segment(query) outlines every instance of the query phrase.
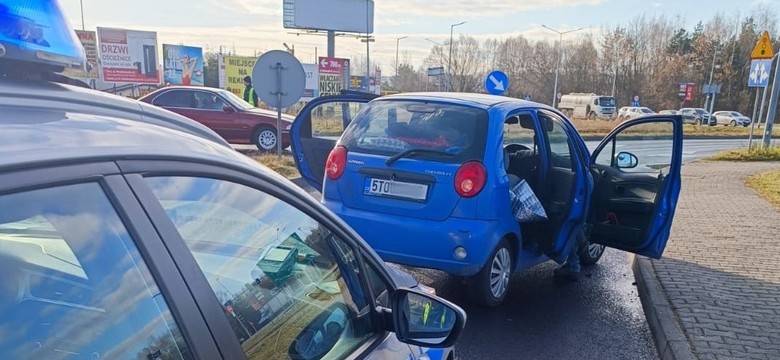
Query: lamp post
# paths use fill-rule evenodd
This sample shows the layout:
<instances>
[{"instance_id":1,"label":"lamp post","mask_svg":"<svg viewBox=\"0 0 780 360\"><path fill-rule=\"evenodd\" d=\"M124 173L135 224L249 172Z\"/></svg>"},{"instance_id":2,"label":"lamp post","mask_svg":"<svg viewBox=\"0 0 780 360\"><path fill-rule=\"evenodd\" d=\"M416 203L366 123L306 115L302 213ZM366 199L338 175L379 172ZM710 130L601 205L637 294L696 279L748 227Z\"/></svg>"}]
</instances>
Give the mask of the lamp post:
<instances>
[{"instance_id":1,"label":"lamp post","mask_svg":"<svg viewBox=\"0 0 780 360\"><path fill-rule=\"evenodd\" d=\"M558 87L559 69L562 59L562 36L565 34L581 30L583 29L582 27L575 29L564 31L560 31L547 26L543 24L542 27L552 31L559 34L559 44L558 42L559 53L558 60L556 65L555 76L554 89L552 102L552 106L555 107L556 103L556 98L558 91Z\"/></svg>"},{"instance_id":2,"label":"lamp post","mask_svg":"<svg viewBox=\"0 0 780 360\"><path fill-rule=\"evenodd\" d=\"M715 95L712 82L714 74L716 57L719 51L717 44L714 50L713 54L710 74L709 75L709 92L707 98L707 102L705 105L705 109L711 114L714 109L714 101Z\"/></svg>"},{"instance_id":3,"label":"lamp post","mask_svg":"<svg viewBox=\"0 0 780 360\"><path fill-rule=\"evenodd\" d=\"M465 21L459 23L453 24L451 26L450 40L449 47L448 72L448 83L449 91L452 91L452 74L451 67L452 53L453 37L453 33L454 27L459 26L465 24Z\"/></svg>"},{"instance_id":4,"label":"lamp post","mask_svg":"<svg viewBox=\"0 0 780 360\"><path fill-rule=\"evenodd\" d=\"M85 29L84 15L83 4L83 0L80 0L80 9L81 15L82 31L86 30Z\"/></svg>"},{"instance_id":5,"label":"lamp post","mask_svg":"<svg viewBox=\"0 0 780 360\"><path fill-rule=\"evenodd\" d=\"M409 36L402 36L404 37L400 37L396 38L397 43L396 48L396 79L398 75L399 61L399 46L400 40L407 38Z\"/></svg>"}]
</instances>

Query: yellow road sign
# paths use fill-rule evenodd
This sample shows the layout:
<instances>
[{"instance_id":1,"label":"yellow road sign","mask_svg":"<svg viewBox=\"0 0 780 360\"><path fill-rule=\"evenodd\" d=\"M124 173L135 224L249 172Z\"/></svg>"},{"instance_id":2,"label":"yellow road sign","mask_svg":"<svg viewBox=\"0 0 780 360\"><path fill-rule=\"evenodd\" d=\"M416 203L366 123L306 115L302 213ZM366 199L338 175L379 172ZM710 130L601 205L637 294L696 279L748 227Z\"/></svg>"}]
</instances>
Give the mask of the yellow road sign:
<instances>
[{"instance_id":1,"label":"yellow road sign","mask_svg":"<svg viewBox=\"0 0 780 360\"><path fill-rule=\"evenodd\" d=\"M768 32L764 31L761 36L759 40L753 50L751 54L751 59L773 59L774 53Z\"/></svg>"}]
</instances>

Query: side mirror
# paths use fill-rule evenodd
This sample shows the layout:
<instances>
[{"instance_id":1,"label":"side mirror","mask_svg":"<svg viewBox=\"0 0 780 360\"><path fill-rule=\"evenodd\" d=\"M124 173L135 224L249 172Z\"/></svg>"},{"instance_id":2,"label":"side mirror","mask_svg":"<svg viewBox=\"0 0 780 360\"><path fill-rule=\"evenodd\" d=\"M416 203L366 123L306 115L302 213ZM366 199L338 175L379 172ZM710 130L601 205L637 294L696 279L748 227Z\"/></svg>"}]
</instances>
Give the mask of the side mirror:
<instances>
[{"instance_id":1,"label":"side mirror","mask_svg":"<svg viewBox=\"0 0 780 360\"><path fill-rule=\"evenodd\" d=\"M407 289L400 288L393 292L391 300L394 331L398 339L405 343L418 346L440 348L452 346L458 339L465 325L466 319L466 313L456 305L438 297Z\"/></svg>"},{"instance_id":2,"label":"side mirror","mask_svg":"<svg viewBox=\"0 0 780 360\"><path fill-rule=\"evenodd\" d=\"M228 105L224 105L223 107L223 111L226 113L233 113L235 111L232 107Z\"/></svg>"},{"instance_id":3,"label":"side mirror","mask_svg":"<svg viewBox=\"0 0 780 360\"><path fill-rule=\"evenodd\" d=\"M638 164L638 160L636 156L628 152L620 152L616 155L615 162L617 169L622 169L635 168Z\"/></svg>"}]
</instances>

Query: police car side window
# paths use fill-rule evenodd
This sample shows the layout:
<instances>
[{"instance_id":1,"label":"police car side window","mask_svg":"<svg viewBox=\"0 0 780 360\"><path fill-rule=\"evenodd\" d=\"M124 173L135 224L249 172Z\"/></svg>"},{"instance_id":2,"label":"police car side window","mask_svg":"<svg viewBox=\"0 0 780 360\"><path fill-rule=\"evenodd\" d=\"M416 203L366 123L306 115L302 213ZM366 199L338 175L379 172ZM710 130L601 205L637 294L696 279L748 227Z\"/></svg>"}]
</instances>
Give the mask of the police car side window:
<instances>
[{"instance_id":1,"label":"police car side window","mask_svg":"<svg viewBox=\"0 0 780 360\"><path fill-rule=\"evenodd\" d=\"M364 287L358 252L325 225L281 199L247 186L223 180L192 177L155 177L145 179L180 234L207 279L248 359L301 359L342 358L373 337L377 331L369 316L373 303L369 289Z\"/></svg>"}]
</instances>

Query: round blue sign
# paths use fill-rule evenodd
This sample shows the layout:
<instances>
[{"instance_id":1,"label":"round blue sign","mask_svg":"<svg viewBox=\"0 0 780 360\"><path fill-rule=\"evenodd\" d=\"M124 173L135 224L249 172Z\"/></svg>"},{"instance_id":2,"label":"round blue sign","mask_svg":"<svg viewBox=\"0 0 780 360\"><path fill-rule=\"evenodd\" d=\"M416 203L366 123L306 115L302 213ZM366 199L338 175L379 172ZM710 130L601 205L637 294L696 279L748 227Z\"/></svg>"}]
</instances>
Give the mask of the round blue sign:
<instances>
[{"instance_id":1,"label":"round blue sign","mask_svg":"<svg viewBox=\"0 0 780 360\"><path fill-rule=\"evenodd\" d=\"M502 94L508 90L509 84L509 80L507 75L503 72L499 70L494 70L488 74L485 80L485 88L487 92L494 95L498 95Z\"/></svg>"}]
</instances>

